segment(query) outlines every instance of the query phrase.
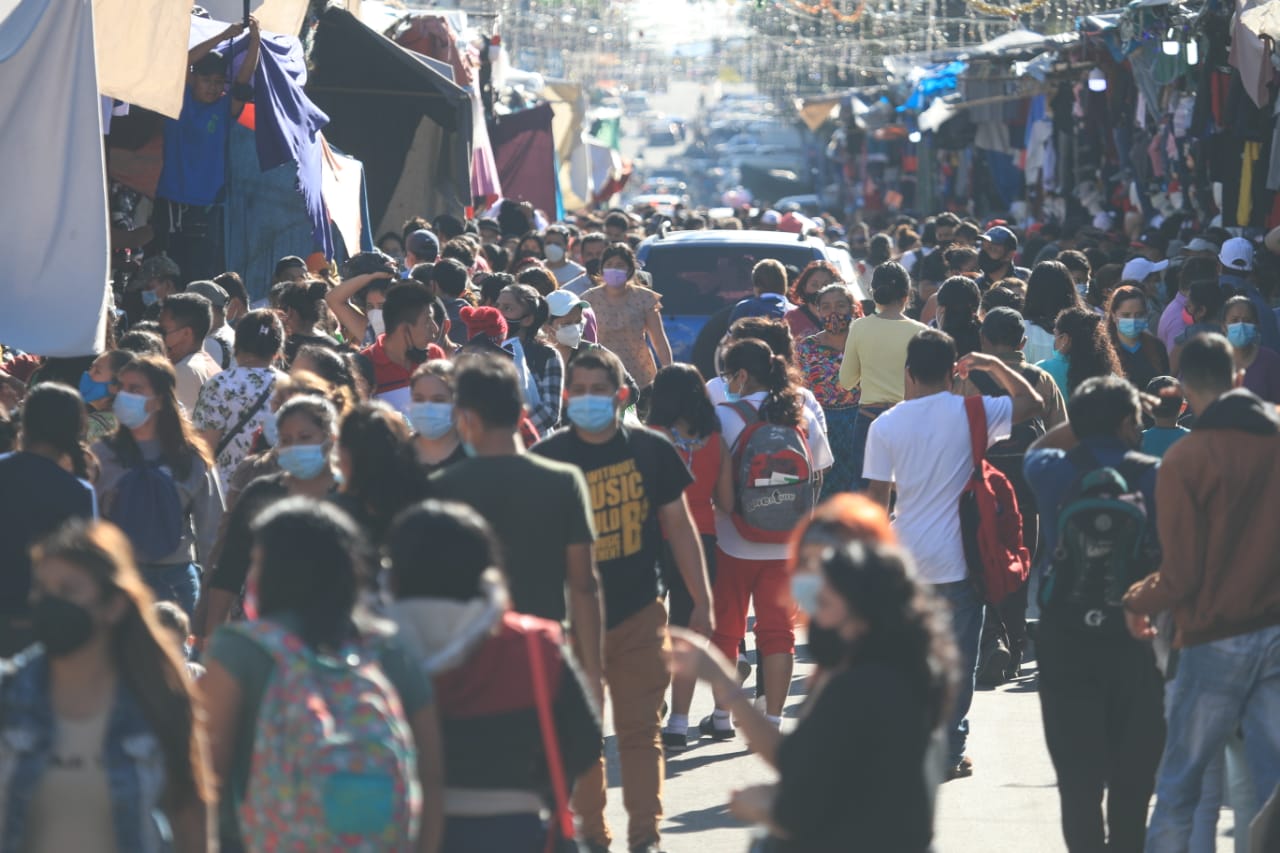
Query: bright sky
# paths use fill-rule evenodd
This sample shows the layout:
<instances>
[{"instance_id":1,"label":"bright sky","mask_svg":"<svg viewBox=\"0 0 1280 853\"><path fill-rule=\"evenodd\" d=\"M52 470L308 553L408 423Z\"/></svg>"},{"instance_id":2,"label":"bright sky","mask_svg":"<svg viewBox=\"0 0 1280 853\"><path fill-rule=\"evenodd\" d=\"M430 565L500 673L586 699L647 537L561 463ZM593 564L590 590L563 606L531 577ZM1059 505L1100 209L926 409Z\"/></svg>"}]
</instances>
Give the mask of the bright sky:
<instances>
[{"instance_id":1,"label":"bright sky","mask_svg":"<svg viewBox=\"0 0 1280 853\"><path fill-rule=\"evenodd\" d=\"M647 38L668 46L703 41L714 35L725 37L744 34L744 29L737 20L734 11L734 4L721 0L705 0L701 2L688 2L684 0L646 0L629 6L630 14L635 27L645 32Z\"/></svg>"}]
</instances>

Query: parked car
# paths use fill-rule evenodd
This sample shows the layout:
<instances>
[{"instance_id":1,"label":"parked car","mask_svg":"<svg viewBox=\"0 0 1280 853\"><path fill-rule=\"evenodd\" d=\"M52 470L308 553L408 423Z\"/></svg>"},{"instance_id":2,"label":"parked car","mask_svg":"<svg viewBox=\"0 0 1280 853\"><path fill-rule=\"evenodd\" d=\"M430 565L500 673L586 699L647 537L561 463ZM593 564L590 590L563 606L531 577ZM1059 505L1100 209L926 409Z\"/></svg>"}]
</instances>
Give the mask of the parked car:
<instances>
[{"instance_id":1,"label":"parked car","mask_svg":"<svg viewBox=\"0 0 1280 853\"><path fill-rule=\"evenodd\" d=\"M655 235L643 241L638 249L638 259L652 279L654 289L661 295L664 324L676 360L695 364L707 379L715 375L715 350L728 328L728 319L734 305L751 294L750 273L755 264L765 258L802 268L814 260L830 260L827 248L821 240L776 232L704 230ZM857 281L850 281L858 299L866 298Z\"/></svg>"}]
</instances>

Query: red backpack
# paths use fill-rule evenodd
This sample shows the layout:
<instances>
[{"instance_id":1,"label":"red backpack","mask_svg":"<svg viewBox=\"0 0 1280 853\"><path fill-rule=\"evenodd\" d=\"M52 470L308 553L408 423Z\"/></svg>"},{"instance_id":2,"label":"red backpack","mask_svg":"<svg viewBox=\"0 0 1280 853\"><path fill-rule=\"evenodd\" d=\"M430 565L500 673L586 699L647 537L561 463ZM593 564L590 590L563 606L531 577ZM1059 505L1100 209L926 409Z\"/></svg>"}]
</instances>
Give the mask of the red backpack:
<instances>
[{"instance_id":1,"label":"red backpack","mask_svg":"<svg viewBox=\"0 0 1280 853\"><path fill-rule=\"evenodd\" d=\"M960 497L960 516L965 555L970 577L988 604L997 605L1025 583L1029 575L1030 554L1023 541L1021 516L1012 484L1007 477L986 459L987 423L983 397L973 396L964 399L971 441L973 472Z\"/></svg>"}]
</instances>

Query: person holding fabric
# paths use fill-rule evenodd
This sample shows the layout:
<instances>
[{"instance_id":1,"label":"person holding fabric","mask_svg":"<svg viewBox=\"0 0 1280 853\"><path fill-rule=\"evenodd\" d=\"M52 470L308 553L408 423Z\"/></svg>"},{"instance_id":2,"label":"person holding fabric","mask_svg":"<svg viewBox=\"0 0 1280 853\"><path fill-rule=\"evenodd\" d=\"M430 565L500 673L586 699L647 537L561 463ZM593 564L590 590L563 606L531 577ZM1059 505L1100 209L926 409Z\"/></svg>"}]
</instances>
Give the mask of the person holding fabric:
<instances>
[{"instance_id":1,"label":"person holding fabric","mask_svg":"<svg viewBox=\"0 0 1280 853\"><path fill-rule=\"evenodd\" d=\"M540 435L548 435L560 423L564 380L564 365L557 349L539 340L539 333L549 317L548 301L529 284L514 284L505 288L499 296L497 306L507 323L509 338L502 343L502 349L513 356L517 372L520 377L529 418Z\"/></svg>"},{"instance_id":2,"label":"person holding fabric","mask_svg":"<svg viewBox=\"0 0 1280 853\"><path fill-rule=\"evenodd\" d=\"M891 261L876 267L872 277L871 289L877 312L853 322L850 326L838 381L846 389L860 388L859 410L846 463L855 471L855 478L849 486L853 491L866 491L867 481L862 472L868 431L875 419L904 399L904 369L908 344L915 335L929 327L905 316L904 310L910 297L910 279L905 269Z\"/></svg>"},{"instance_id":3,"label":"person holding fabric","mask_svg":"<svg viewBox=\"0 0 1280 853\"><path fill-rule=\"evenodd\" d=\"M212 553L224 506L218 473L208 449L178 406L174 368L156 356L142 356L128 363L118 374L119 390L113 407L120 424L115 434L91 447L101 466L94 486L104 517L122 526L132 539L143 578L152 588L158 600L175 600L190 616L199 598L200 574L196 564L206 564ZM168 503L160 497L170 488L178 503L175 513L165 512Z\"/></svg>"},{"instance_id":4,"label":"person holding fabric","mask_svg":"<svg viewBox=\"0 0 1280 853\"><path fill-rule=\"evenodd\" d=\"M0 741L0 847L16 851L203 851L217 847L210 835L214 785L199 722L200 713L176 648L154 619L151 596L134 566L128 538L111 524L76 519L59 528L35 547L32 592L33 633L40 644L7 663L0 685L0 715L7 733Z\"/></svg>"},{"instance_id":5,"label":"person holding fabric","mask_svg":"<svg viewBox=\"0 0 1280 853\"><path fill-rule=\"evenodd\" d=\"M273 366L282 351L284 331L276 312L258 309L246 315L237 329L235 366L212 377L201 390L192 418L193 424L213 452L223 484L228 482L238 466L249 454L255 433L271 414L268 405L275 383L282 375Z\"/></svg>"},{"instance_id":6,"label":"person holding fabric","mask_svg":"<svg viewBox=\"0 0 1280 853\"><path fill-rule=\"evenodd\" d=\"M257 20L251 16L246 23L236 22L221 33L191 48L188 54L189 73L181 112L178 119L165 119L163 164L158 182L152 224L156 234L156 246L176 261L188 280L208 280L226 270L223 230L228 141L232 123L240 117L246 103L254 100L252 81L258 64L261 36ZM249 34L242 62L228 93L229 59L216 48L247 30Z\"/></svg>"},{"instance_id":7,"label":"person holding fabric","mask_svg":"<svg viewBox=\"0 0 1280 853\"><path fill-rule=\"evenodd\" d=\"M824 412L828 441L832 449L834 462L824 478L821 497L825 498L851 488L862 472L853 470L849 457L856 425L860 393L858 389L845 389L838 380L851 324L863 315L861 305L855 301L848 287L840 282L826 285L819 293L816 303L817 316L823 327L822 331L800 341L796 348L796 362L805 385L814 393Z\"/></svg>"},{"instance_id":8,"label":"person holding fabric","mask_svg":"<svg viewBox=\"0 0 1280 853\"><path fill-rule=\"evenodd\" d=\"M597 315L599 338L598 342L620 358L626 371L644 388L651 384L658 368L672 363L672 354L661 316L661 297L639 280L636 256L627 244L615 243L605 249L600 261L600 271L596 285L582 294L583 299L591 305Z\"/></svg>"},{"instance_id":9,"label":"person holding fabric","mask_svg":"<svg viewBox=\"0 0 1280 853\"><path fill-rule=\"evenodd\" d=\"M1167 375L1169 371L1168 355L1162 342L1148 330L1148 299L1141 289L1130 286L1123 286L1114 291L1108 313L1108 332L1126 378L1137 388L1144 388L1154 377Z\"/></svg>"}]
</instances>

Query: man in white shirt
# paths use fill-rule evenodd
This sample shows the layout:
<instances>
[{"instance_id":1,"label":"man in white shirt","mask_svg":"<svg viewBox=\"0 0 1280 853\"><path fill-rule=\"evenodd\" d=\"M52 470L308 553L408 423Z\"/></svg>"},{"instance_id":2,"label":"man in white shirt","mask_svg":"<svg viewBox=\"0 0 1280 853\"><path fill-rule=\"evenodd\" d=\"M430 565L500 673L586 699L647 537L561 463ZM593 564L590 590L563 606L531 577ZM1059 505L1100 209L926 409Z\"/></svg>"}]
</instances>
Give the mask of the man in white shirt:
<instances>
[{"instance_id":1,"label":"man in white shirt","mask_svg":"<svg viewBox=\"0 0 1280 853\"><path fill-rule=\"evenodd\" d=\"M183 292L196 294L206 297L211 303L213 314L212 329L205 338L204 349L221 369L225 370L234 366L234 331L226 320L225 308L230 296L221 286L211 281L196 281L188 284Z\"/></svg>"},{"instance_id":2,"label":"man in white shirt","mask_svg":"<svg viewBox=\"0 0 1280 853\"><path fill-rule=\"evenodd\" d=\"M1009 437L1012 425L1043 413L1042 396L1018 373L993 356L973 352L957 362L954 341L944 332L930 329L919 333L908 343L904 400L877 418L868 435L863 477L870 481L868 496L887 508L892 490L898 492L893 526L902 543L913 556L918 576L951 606L953 631L960 660L960 681L949 727L948 778L972 775L972 763L965 752L968 729L967 714L972 698L983 616L983 602L968 578L959 513L959 500L974 467L964 398L951 393L953 375L965 380L971 371L983 371L1002 386L1008 397L983 397L987 426L986 447Z\"/></svg>"},{"instance_id":3,"label":"man in white shirt","mask_svg":"<svg viewBox=\"0 0 1280 853\"><path fill-rule=\"evenodd\" d=\"M177 398L189 414L194 412L200 389L207 380L221 371L220 367L203 348L205 338L211 327L213 315L211 304L208 299L195 293L178 293L165 300L158 321L168 356L175 369Z\"/></svg>"}]
</instances>

